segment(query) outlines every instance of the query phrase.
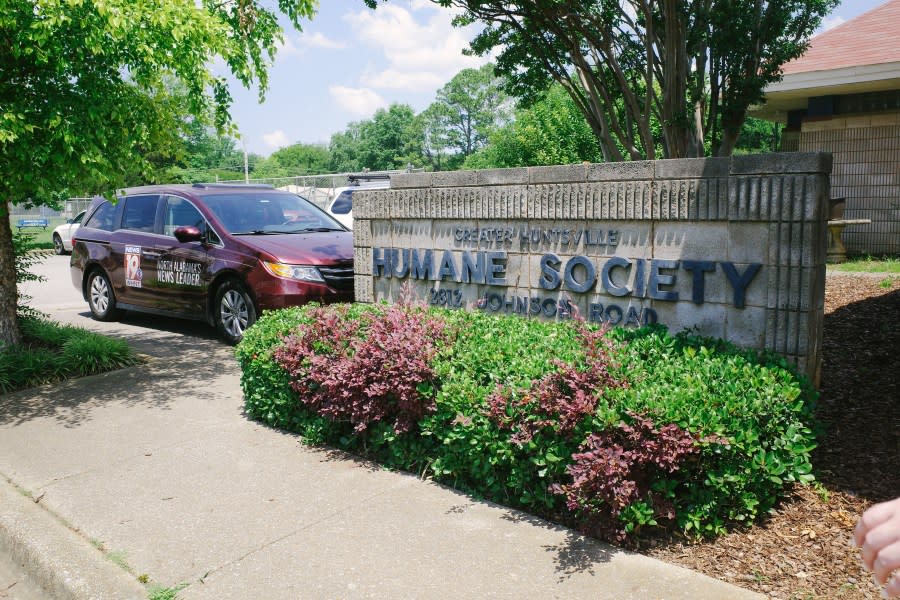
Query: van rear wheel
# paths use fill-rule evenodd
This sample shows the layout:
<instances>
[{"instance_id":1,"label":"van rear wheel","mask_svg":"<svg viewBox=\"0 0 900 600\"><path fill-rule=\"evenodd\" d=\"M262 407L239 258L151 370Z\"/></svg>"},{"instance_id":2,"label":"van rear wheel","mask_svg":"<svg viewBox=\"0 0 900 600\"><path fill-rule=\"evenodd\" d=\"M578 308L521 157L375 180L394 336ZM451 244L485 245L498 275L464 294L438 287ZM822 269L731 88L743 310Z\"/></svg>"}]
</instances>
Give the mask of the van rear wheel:
<instances>
[{"instance_id":1,"label":"van rear wheel","mask_svg":"<svg viewBox=\"0 0 900 600\"><path fill-rule=\"evenodd\" d=\"M243 284L235 280L228 280L219 287L216 294L214 308L214 318L218 332L224 341L232 345L237 344L242 338L245 331L257 320L257 312L252 299Z\"/></svg>"},{"instance_id":2,"label":"van rear wheel","mask_svg":"<svg viewBox=\"0 0 900 600\"><path fill-rule=\"evenodd\" d=\"M119 317L120 311L116 306L116 302L113 290L108 278L104 272L95 269L89 276L87 286L89 307L94 318L99 321L112 321Z\"/></svg>"}]
</instances>

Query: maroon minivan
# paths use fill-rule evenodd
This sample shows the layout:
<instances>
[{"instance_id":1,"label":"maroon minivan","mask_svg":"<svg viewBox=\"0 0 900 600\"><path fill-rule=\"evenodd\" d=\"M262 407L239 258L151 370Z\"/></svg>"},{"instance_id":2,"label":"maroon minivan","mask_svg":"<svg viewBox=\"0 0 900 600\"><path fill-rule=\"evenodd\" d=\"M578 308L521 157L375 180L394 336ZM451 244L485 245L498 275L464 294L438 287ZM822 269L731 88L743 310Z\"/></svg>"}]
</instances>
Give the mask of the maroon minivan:
<instances>
[{"instance_id":1,"label":"maroon minivan","mask_svg":"<svg viewBox=\"0 0 900 600\"><path fill-rule=\"evenodd\" d=\"M121 309L202 320L216 327L225 341L235 344L262 311L316 301L326 303L354 300L353 247L352 233L321 209L302 197L267 186L212 184L146 186L121 190L116 204L100 198L93 200L74 239L70 265L73 284L81 291L96 320L114 320Z\"/></svg>"}]
</instances>

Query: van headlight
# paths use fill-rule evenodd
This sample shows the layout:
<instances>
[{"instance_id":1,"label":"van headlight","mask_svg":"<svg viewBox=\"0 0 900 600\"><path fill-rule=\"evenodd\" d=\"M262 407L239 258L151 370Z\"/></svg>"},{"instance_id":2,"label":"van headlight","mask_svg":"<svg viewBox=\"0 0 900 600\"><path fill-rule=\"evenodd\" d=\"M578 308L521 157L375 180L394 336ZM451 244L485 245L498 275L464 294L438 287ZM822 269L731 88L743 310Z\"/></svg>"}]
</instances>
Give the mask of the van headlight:
<instances>
[{"instance_id":1,"label":"van headlight","mask_svg":"<svg viewBox=\"0 0 900 600\"><path fill-rule=\"evenodd\" d=\"M324 283L324 279L319 271L316 267L310 266L295 265L273 262L261 261L266 270L271 274L278 277L295 280Z\"/></svg>"}]
</instances>

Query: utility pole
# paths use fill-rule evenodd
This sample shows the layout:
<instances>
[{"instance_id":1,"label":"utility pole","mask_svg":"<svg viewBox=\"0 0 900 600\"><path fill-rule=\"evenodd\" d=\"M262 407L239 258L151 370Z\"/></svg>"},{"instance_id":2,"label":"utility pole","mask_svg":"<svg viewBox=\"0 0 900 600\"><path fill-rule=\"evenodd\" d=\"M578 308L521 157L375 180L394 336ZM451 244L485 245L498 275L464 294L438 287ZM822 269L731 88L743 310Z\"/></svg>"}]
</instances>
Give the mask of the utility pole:
<instances>
[{"instance_id":1,"label":"utility pole","mask_svg":"<svg viewBox=\"0 0 900 600\"><path fill-rule=\"evenodd\" d=\"M244 139L242 136L242 146L243 150L244 166L245 184L249 184L248 156L246 148L246 144Z\"/></svg>"}]
</instances>

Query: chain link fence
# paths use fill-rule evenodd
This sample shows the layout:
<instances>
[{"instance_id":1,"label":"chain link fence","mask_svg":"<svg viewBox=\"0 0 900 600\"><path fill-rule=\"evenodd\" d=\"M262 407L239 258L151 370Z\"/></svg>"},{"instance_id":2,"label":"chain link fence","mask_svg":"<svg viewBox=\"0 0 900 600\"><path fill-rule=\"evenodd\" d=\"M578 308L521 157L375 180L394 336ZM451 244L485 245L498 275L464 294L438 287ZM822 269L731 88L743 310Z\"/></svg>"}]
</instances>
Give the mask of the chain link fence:
<instances>
[{"instance_id":1,"label":"chain link fence","mask_svg":"<svg viewBox=\"0 0 900 600\"><path fill-rule=\"evenodd\" d=\"M236 183L265 184L297 194L306 198L322 208L326 208L335 195L335 190L349 185L351 177L362 179L369 177L376 178L384 178L394 174L398 174L423 171L423 169L404 169L406 170L368 171L356 173L343 173L264 178L252 178L248 180L224 180L210 183ZM25 208L21 206L12 206L10 215L12 219L43 218L63 221L73 218L80 212L87 209L91 201L90 197L73 197L64 201L62 210L55 210L47 206L39 206L31 208Z\"/></svg>"},{"instance_id":2,"label":"chain link fence","mask_svg":"<svg viewBox=\"0 0 900 600\"><path fill-rule=\"evenodd\" d=\"M61 210L57 210L47 206L39 206L28 208L17 205L12 206L10 212L10 218L15 219L40 218L58 220L58 219L65 220L74 218L80 212L87 209L91 202L92 198L86 197L74 197L68 199L63 202L63 206Z\"/></svg>"},{"instance_id":3,"label":"chain link fence","mask_svg":"<svg viewBox=\"0 0 900 600\"><path fill-rule=\"evenodd\" d=\"M247 180L224 180L217 183L238 183L265 184L297 194L306 198L322 208L326 208L335 195L335 190L350 185L351 178L362 179L370 178L377 179L383 179L391 175L424 171L420 168L416 169L409 168L404 170L374 171L368 171L357 173L344 173L266 178L251 178Z\"/></svg>"}]
</instances>

